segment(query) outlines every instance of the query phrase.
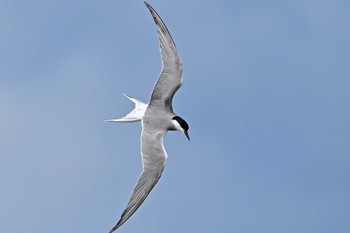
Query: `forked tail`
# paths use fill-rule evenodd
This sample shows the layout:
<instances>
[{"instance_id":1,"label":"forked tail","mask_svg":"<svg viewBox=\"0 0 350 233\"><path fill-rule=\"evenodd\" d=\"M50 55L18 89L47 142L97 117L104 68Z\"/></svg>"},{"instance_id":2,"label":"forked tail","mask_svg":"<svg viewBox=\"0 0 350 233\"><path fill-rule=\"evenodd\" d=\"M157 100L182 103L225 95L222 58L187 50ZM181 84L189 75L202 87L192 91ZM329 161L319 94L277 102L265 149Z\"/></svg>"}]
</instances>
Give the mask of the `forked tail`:
<instances>
[{"instance_id":1,"label":"forked tail","mask_svg":"<svg viewBox=\"0 0 350 233\"><path fill-rule=\"evenodd\" d=\"M115 119L107 120L105 121L114 122L133 122L140 121L144 115L148 104L145 103L141 101L131 97L125 94L122 94L125 96L133 102L134 102L135 106L133 110L130 113L123 117L119 119Z\"/></svg>"}]
</instances>

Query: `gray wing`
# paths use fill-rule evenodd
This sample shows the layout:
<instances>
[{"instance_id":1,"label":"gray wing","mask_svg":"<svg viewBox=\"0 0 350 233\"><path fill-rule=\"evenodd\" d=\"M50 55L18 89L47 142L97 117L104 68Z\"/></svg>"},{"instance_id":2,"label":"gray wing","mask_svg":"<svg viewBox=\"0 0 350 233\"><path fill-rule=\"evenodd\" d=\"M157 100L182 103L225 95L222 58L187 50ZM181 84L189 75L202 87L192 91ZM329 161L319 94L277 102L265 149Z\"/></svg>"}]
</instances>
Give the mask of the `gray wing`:
<instances>
[{"instance_id":1,"label":"gray wing","mask_svg":"<svg viewBox=\"0 0 350 233\"><path fill-rule=\"evenodd\" d=\"M143 170L137 184L129 201L126 208L122 214L120 219L116 225L111 229L110 233L114 231L127 221L140 206L149 194L160 178L166 162L167 156L163 146L163 138L166 132L153 132L152 130L148 131L147 129L143 128L141 135L141 150L143 166Z\"/></svg>"},{"instance_id":2,"label":"gray wing","mask_svg":"<svg viewBox=\"0 0 350 233\"><path fill-rule=\"evenodd\" d=\"M145 3L152 15L157 26L158 33L160 44L160 49L163 67L160 76L157 81L154 88L151 96L150 105L160 108L165 107L167 110L172 112L172 100L177 90L181 87L182 83L182 63L176 48L176 46L166 26L160 17L154 9L146 2Z\"/></svg>"}]
</instances>

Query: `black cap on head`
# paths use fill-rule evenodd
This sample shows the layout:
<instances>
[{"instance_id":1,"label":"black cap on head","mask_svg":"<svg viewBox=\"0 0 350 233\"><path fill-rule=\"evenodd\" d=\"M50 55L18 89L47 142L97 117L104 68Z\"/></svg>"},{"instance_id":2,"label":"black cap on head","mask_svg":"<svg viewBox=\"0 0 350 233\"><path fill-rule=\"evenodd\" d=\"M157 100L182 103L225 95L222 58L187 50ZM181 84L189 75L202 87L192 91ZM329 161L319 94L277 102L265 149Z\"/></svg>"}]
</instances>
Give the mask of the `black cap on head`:
<instances>
[{"instance_id":1,"label":"black cap on head","mask_svg":"<svg viewBox=\"0 0 350 233\"><path fill-rule=\"evenodd\" d=\"M185 120L178 116L173 117L172 119L177 121L183 129L184 131L184 133L188 139L189 140L190 140L189 133L188 135L189 126Z\"/></svg>"}]
</instances>

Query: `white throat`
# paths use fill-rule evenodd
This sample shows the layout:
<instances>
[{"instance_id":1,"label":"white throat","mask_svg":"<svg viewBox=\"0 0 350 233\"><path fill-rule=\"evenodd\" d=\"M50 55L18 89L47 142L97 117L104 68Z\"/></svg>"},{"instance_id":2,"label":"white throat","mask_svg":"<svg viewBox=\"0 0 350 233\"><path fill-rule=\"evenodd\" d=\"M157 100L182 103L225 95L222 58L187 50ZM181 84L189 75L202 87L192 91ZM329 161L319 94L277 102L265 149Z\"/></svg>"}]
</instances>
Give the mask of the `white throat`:
<instances>
[{"instance_id":1,"label":"white throat","mask_svg":"<svg viewBox=\"0 0 350 233\"><path fill-rule=\"evenodd\" d=\"M184 133L184 130L181 126L178 121L172 119L172 120L175 130L179 131L183 133Z\"/></svg>"}]
</instances>

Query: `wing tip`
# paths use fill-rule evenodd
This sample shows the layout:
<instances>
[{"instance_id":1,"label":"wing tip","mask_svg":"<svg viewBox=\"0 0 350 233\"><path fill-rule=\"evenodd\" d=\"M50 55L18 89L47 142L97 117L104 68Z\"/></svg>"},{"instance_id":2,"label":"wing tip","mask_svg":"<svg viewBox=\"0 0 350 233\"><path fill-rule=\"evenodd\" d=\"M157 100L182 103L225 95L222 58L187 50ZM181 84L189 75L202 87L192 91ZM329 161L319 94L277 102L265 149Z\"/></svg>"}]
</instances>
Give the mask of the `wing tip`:
<instances>
[{"instance_id":1,"label":"wing tip","mask_svg":"<svg viewBox=\"0 0 350 233\"><path fill-rule=\"evenodd\" d=\"M117 229L124 223L120 224L121 220L121 218L116 225L108 232L111 233L117 230Z\"/></svg>"},{"instance_id":2,"label":"wing tip","mask_svg":"<svg viewBox=\"0 0 350 233\"><path fill-rule=\"evenodd\" d=\"M108 232L111 233L113 232L118 229L114 227Z\"/></svg>"},{"instance_id":3,"label":"wing tip","mask_svg":"<svg viewBox=\"0 0 350 233\"><path fill-rule=\"evenodd\" d=\"M118 225L115 226L108 232L111 233L117 230L119 227Z\"/></svg>"},{"instance_id":4,"label":"wing tip","mask_svg":"<svg viewBox=\"0 0 350 233\"><path fill-rule=\"evenodd\" d=\"M111 233L115 231L120 227L130 218L133 213L127 217L125 219L125 214L127 210L128 209L125 209L122 214L119 220L115 226L108 232Z\"/></svg>"},{"instance_id":5,"label":"wing tip","mask_svg":"<svg viewBox=\"0 0 350 233\"><path fill-rule=\"evenodd\" d=\"M147 8L148 8L152 15L155 21L157 21L155 14L157 15L157 14L153 7L146 1L144 1L145 4Z\"/></svg>"}]
</instances>

